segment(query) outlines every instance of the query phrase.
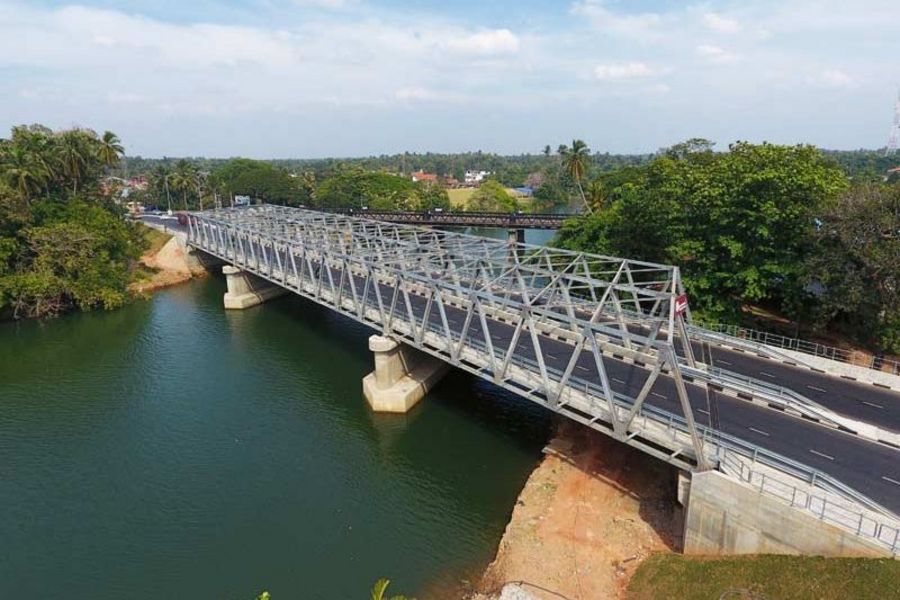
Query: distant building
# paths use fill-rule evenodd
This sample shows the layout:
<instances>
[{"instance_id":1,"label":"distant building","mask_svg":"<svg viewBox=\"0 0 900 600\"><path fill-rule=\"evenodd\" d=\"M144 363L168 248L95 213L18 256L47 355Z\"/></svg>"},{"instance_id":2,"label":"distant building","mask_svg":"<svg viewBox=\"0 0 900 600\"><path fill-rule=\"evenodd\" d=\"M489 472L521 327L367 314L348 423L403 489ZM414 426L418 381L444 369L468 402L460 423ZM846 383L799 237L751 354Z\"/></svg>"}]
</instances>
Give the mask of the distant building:
<instances>
[{"instance_id":1,"label":"distant building","mask_svg":"<svg viewBox=\"0 0 900 600\"><path fill-rule=\"evenodd\" d=\"M533 187L525 186L513 188L514 192L519 196L529 198L533 197L534 191Z\"/></svg>"},{"instance_id":2,"label":"distant building","mask_svg":"<svg viewBox=\"0 0 900 600\"><path fill-rule=\"evenodd\" d=\"M491 175L491 172L487 171L479 170L466 170L464 178L465 184L470 185L478 185L483 182L485 178Z\"/></svg>"},{"instance_id":3,"label":"distant building","mask_svg":"<svg viewBox=\"0 0 900 600\"><path fill-rule=\"evenodd\" d=\"M443 182L445 187L451 189L460 187L460 182L454 177L450 175L444 177Z\"/></svg>"},{"instance_id":4,"label":"distant building","mask_svg":"<svg viewBox=\"0 0 900 600\"><path fill-rule=\"evenodd\" d=\"M438 183L438 175L431 173L427 173L420 170L420 171L412 173L411 178L413 182L417 182Z\"/></svg>"},{"instance_id":5,"label":"distant building","mask_svg":"<svg viewBox=\"0 0 900 600\"><path fill-rule=\"evenodd\" d=\"M147 189L149 184L147 178L144 176L136 176L138 177L133 177L128 180L128 186L136 190L142 191Z\"/></svg>"}]
</instances>

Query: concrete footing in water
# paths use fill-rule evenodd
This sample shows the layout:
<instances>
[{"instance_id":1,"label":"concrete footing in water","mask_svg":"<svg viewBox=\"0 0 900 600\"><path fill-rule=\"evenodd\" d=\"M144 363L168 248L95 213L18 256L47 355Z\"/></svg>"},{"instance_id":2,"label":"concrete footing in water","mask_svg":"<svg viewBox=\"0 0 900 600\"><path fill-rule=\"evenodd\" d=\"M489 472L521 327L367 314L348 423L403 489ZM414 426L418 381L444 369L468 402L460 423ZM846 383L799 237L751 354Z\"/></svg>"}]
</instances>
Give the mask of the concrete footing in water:
<instances>
[{"instance_id":1,"label":"concrete footing in water","mask_svg":"<svg viewBox=\"0 0 900 600\"><path fill-rule=\"evenodd\" d=\"M369 347L374 356L375 370L363 379L363 394L374 411L381 412L406 413L422 399L428 391L437 384L451 367L445 362L427 355L391 338L373 334L369 339Z\"/></svg>"},{"instance_id":2,"label":"concrete footing in water","mask_svg":"<svg viewBox=\"0 0 900 600\"><path fill-rule=\"evenodd\" d=\"M231 310L240 310L252 307L271 299L287 293L285 289L268 282L231 265L222 267L222 272L226 276L227 290L224 296L224 308Z\"/></svg>"}]
</instances>

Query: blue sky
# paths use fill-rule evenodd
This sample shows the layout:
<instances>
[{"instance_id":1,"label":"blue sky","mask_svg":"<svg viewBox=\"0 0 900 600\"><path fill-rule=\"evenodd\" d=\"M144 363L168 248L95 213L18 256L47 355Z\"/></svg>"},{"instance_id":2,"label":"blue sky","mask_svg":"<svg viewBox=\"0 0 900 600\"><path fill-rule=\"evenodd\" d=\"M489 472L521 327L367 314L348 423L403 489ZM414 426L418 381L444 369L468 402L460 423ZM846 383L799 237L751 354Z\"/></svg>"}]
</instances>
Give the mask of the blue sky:
<instances>
[{"instance_id":1,"label":"blue sky","mask_svg":"<svg viewBox=\"0 0 900 600\"><path fill-rule=\"evenodd\" d=\"M57 128L75 125L117 131L131 154L278 157L353 156L408 151L452 151L537 152L579 136L598 152L649 152L691 137L708 137L723 146L736 140L811 143L830 148L881 147L886 141L900 79L900 11L895 0L624 1L606 0L415 0L158 0L0 1L0 128L37 121Z\"/></svg>"}]
</instances>

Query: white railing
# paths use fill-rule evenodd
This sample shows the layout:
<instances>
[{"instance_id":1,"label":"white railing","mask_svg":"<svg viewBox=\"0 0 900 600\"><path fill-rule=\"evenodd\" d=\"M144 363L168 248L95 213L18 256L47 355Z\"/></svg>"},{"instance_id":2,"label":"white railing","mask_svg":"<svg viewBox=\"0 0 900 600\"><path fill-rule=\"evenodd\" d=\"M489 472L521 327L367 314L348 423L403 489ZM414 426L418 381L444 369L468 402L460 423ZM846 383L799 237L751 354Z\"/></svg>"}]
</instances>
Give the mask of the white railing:
<instances>
[{"instance_id":1,"label":"white railing","mask_svg":"<svg viewBox=\"0 0 900 600\"><path fill-rule=\"evenodd\" d=\"M703 328L716 333L721 333L741 340L745 340L771 347L798 352L814 356L884 372L900 376L900 361L882 358L872 355L867 355L809 341L734 325L719 323L704 323L699 323Z\"/></svg>"}]
</instances>

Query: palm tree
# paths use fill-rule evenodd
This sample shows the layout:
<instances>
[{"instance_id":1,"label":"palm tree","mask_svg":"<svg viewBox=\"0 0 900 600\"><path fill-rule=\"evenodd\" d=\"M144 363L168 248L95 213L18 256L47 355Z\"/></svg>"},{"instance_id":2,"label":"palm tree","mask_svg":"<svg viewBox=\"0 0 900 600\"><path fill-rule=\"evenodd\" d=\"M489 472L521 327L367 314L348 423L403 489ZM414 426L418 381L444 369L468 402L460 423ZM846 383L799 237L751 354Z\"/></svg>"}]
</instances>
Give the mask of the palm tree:
<instances>
[{"instance_id":1,"label":"palm tree","mask_svg":"<svg viewBox=\"0 0 900 600\"><path fill-rule=\"evenodd\" d=\"M113 167L119 164L120 158L124 153L124 149L119 138L113 133L109 131L105 131L98 144L98 157L101 163L108 167Z\"/></svg>"},{"instance_id":2,"label":"palm tree","mask_svg":"<svg viewBox=\"0 0 900 600\"><path fill-rule=\"evenodd\" d=\"M606 198L605 190L601 179L597 178L589 182L586 187L586 193L588 204L592 210L601 210Z\"/></svg>"},{"instance_id":3,"label":"palm tree","mask_svg":"<svg viewBox=\"0 0 900 600\"><path fill-rule=\"evenodd\" d=\"M170 171L167 166L163 164L159 164L152 170L150 178L150 188L154 191L157 201L161 203L163 197L165 194L168 210L171 211L171 201L169 195L169 190L168 181L170 176Z\"/></svg>"},{"instance_id":4,"label":"palm tree","mask_svg":"<svg viewBox=\"0 0 900 600\"><path fill-rule=\"evenodd\" d=\"M4 176L10 186L16 190L28 204L32 195L40 192L50 179L51 174L43 162L40 156L12 143L4 150L2 158Z\"/></svg>"},{"instance_id":5,"label":"palm tree","mask_svg":"<svg viewBox=\"0 0 900 600\"><path fill-rule=\"evenodd\" d=\"M591 208L587 201L585 193L581 183L587 167L587 160L590 154L590 150L585 142L581 140L573 140L571 148L564 145L559 146L559 153L562 159L563 167L570 177L574 180L582 198L584 207L588 213L591 213Z\"/></svg>"},{"instance_id":6,"label":"palm tree","mask_svg":"<svg viewBox=\"0 0 900 600\"><path fill-rule=\"evenodd\" d=\"M188 210L187 195L189 191L192 191L196 184L196 170L193 165L183 158L176 163L173 173L169 178L170 185L177 190L181 191L185 210Z\"/></svg>"},{"instance_id":7,"label":"palm tree","mask_svg":"<svg viewBox=\"0 0 900 600\"><path fill-rule=\"evenodd\" d=\"M63 132L59 141L59 159L61 163L63 173L73 180L73 194L77 192L79 180L85 175L87 168L88 153L86 148L85 139L85 133L80 130L74 129Z\"/></svg>"},{"instance_id":8,"label":"palm tree","mask_svg":"<svg viewBox=\"0 0 900 600\"><path fill-rule=\"evenodd\" d=\"M381 578L375 584L371 592L371 600L415 600L405 596L399 595L395 595L388 598L385 594L390 581L385 578Z\"/></svg>"}]
</instances>

